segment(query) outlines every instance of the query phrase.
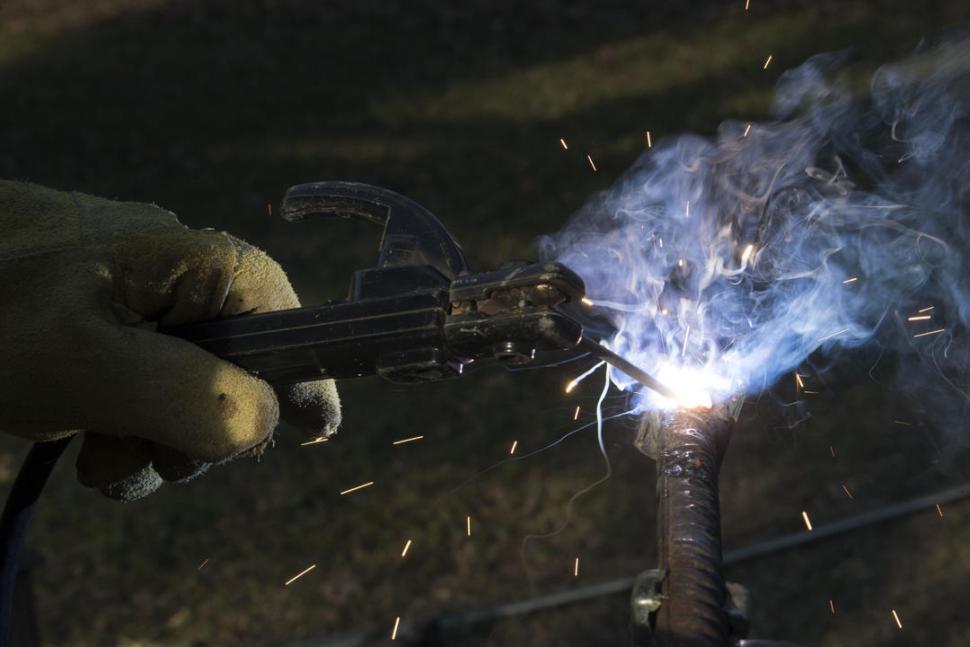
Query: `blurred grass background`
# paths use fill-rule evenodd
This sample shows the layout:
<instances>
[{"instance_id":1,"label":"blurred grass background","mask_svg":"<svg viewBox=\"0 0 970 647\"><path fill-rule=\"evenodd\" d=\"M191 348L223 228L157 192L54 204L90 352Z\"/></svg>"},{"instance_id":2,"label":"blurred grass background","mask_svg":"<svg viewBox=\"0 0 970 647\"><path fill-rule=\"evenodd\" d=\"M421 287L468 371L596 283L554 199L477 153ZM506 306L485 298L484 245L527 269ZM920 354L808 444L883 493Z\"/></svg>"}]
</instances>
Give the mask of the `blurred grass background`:
<instances>
[{"instance_id":1,"label":"blurred grass background","mask_svg":"<svg viewBox=\"0 0 970 647\"><path fill-rule=\"evenodd\" d=\"M654 140L686 130L711 134L722 119L766 119L773 82L782 71L821 51L851 47L858 65L876 64L967 23L970 9L964 1L874 2L753 0L674 2L468 0L462 3L280 0L1 0L0 5L0 175L127 200L157 201L191 225L225 228L263 247L281 261L306 303L342 296L352 270L374 262L378 231L342 221L310 229L284 225L267 211L290 184L321 179L350 179L388 186L430 207L463 243L474 268L489 268L509 258L534 257L535 236L556 230L589 195L607 186L642 153L647 129ZM574 408L589 423L599 387L595 379L567 397L561 388L578 367L519 373L482 372L453 383L401 389L372 379L342 384L346 421L338 441L304 448L285 430L262 461L228 465L185 487L169 487L136 505L116 505L74 483L71 459L58 466L30 535L44 562L35 571L43 635L48 646L272 645L371 628L388 634L396 616L404 623L637 573L653 564L653 464L629 445L636 421L621 418L605 426L614 478L578 500L562 533L523 545L525 536L550 532L565 523L567 500L605 471L591 431L582 432L548 451L480 473L507 458L514 440L520 457L572 430ZM722 477L726 550L801 528L804 509L817 525L967 479L966 463L949 449L964 440L920 425L892 394L848 371L851 379L816 383L820 394L790 415L770 395L747 405ZM970 573L970 504L960 503L813 546L732 568L728 574L752 590L755 636L801 640L810 645L968 645L970 628L962 603ZM616 597L480 628L453 644L486 645L626 645L627 600ZM5 494L27 445L4 437L0 441L0 494ZM372 479L376 486L342 498L338 491ZM312 563L318 568L287 588L282 582ZM425 439L396 447L391 440L421 434ZM623 397L613 395L608 410L622 411ZM465 515L473 517L473 536L466 538ZM899 612L905 628L898 630L889 609Z\"/></svg>"}]
</instances>

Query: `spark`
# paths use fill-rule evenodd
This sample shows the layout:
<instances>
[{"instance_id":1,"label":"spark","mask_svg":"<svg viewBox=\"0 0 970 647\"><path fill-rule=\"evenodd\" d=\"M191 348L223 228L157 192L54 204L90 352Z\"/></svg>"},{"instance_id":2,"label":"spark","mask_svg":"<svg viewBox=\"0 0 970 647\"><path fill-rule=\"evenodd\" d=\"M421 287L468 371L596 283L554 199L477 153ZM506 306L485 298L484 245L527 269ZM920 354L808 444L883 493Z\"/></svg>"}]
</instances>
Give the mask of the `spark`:
<instances>
[{"instance_id":1,"label":"spark","mask_svg":"<svg viewBox=\"0 0 970 647\"><path fill-rule=\"evenodd\" d=\"M819 392L814 390L804 390L804 388L802 392L805 394L819 394Z\"/></svg>"},{"instance_id":2,"label":"spark","mask_svg":"<svg viewBox=\"0 0 970 647\"><path fill-rule=\"evenodd\" d=\"M926 312L931 311L936 307L934 306L929 306L918 310L919 313L923 313Z\"/></svg>"},{"instance_id":3,"label":"spark","mask_svg":"<svg viewBox=\"0 0 970 647\"><path fill-rule=\"evenodd\" d=\"M578 577L579 573L579 569L580 559L579 557L576 557L574 563L574 577Z\"/></svg>"},{"instance_id":4,"label":"spark","mask_svg":"<svg viewBox=\"0 0 970 647\"><path fill-rule=\"evenodd\" d=\"M466 516L466 533L469 538L471 535L471 516L469 515L470 516Z\"/></svg>"},{"instance_id":5,"label":"spark","mask_svg":"<svg viewBox=\"0 0 970 647\"><path fill-rule=\"evenodd\" d=\"M899 629L903 629L902 624L900 619L895 609L892 609L891 611L894 619Z\"/></svg>"},{"instance_id":6,"label":"spark","mask_svg":"<svg viewBox=\"0 0 970 647\"><path fill-rule=\"evenodd\" d=\"M796 385L800 388L804 389L804 383L801 376L796 371L794 374Z\"/></svg>"},{"instance_id":7,"label":"spark","mask_svg":"<svg viewBox=\"0 0 970 647\"><path fill-rule=\"evenodd\" d=\"M835 610L834 601L831 599L829 599L829 606L832 614L835 615L836 611Z\"/></svg>"},{"instance_id":8,"label":"spark","mask_svg":"<svg viewBox=\"0 0 970 647\"><path fill-rule=\"evenodd\" d=\"M896 424L903 426L912 426L912 423L907 421L901 420L894 420L893 422Z\"/></svg>"},{"instance_id":9,"label":"spark","mask_svg":"<svg viewBox=\"0 0 970 647\"><path fill-rule=\"evenodd\" d=\"M645 131L645 135L647 147L651 149L652 145L651 133L648 129L648 131Z\"/></svg>"},{"instance_id":10,"label":"spark","mask_svg":"<svg viewBox=\"0 0 970 647\"><path fill-rule=\"evenodd\" d=\"M927 321L932 319L932 315L915 315L907 318L907 321Z\"/></svg>"},{"instance_id":11,"label":"spark","mask_svg":"<svg viewBox=\"0 0 970 647\"><path fill-rule=\"evenodd\" d=\"M408 539L405 544L401 553L401 557L404 558L408 552L412 544L412 540Z\"/></svg>"},{"instance_id":12,"label":"spark","mask_svg":"<svg viewBox=\"0 0 970 647\"><path fill-rule=\"evenodd\" d=\"M845 328L840 330L839 330L829 334L823 337L818 340L819 343L826 340L831 338L842 334L848 331L850 328Z\"/></svg>"},{"instance_id":13,"label":"spark","mask_svg":"<svg viewBox=\"0 0 970 647\"><path fill-rule=\"evenodd\" d=\"M560 137L559 141L561 145L564 150L568 150L568 145L565 139Z\"/></svg>"},{"instance_id":14,"label":"spark","mask_svg":"<svg viewBox=\"0 0 970 647\"><path fill-rule=\"evenodd\" d=\"M830 453L832 457L832 458L836 458L836 453L833 446L830 445Z\"/></svg>"},{"instance_id":15,"label":"spark","mask_svg":"<svg viewBox=\"0 0 970 647\"><path fill-rule=\"evenodd\" d=\"M941 507L940 504L936 503L935 506L938 513L941 518L943 517L943 512Z\"/></svg>"},{"instance_id":16,"label":"spark","mask_svg":"<svg viewBox=\"0 0 970 647\"><path fill-rule=\"evenodd\" d=\"M772 59L772 55L769 55L766 60L764 64L763 68L765 71L768 67Z\"/></svg>"},{"instance_id":17,"label":"spark","mask_svg":"<svg viewBox=\"0 0 970 647\"><path fill-rule=\"evenodd\" d=\"M744 9L746 11L748 11L750 6L750 0L745 0L745 4Z\"/></svg>"},{"instance_id":18,"label":"spark","mask_svg":"<svg viewBox=\"0 0 970 647\"><path fill-rule=\"evenodd\" d=\"M391 635L391 641L396 640L397 635L400 623L400 615L395 620Z\"/></svg>"},{"instance_id":19,"label":"spark","mask_svg":"<svg viewBox=\"0 0 970 647\"><path fill-rule=\"evenodd\" d=\"M678 267L683 267L684 265L684 259L680 258L682 259L678 259L677 264Z\"/></svg>"},{"instance_id":20,"label":"spark","mask_svg":"<svg viewBox=\"0 0 970 647\"><path fill-rule=\"evenodd\" d=\"M580 301L585 305L588 306L593 306L594 302L587 297L583 296Z\"/></svg>"},{"instance_id":21,"label":"spark","mask_svg":"<svg viewBox=\"0 0 970 647\"><path fill-rule=\"evenodd\" d=\"M933 335L944 332L946 328L942 328L934 330L925 332L913 335L914 339L915 338L923 337Z\"/></svg>"},{"instance_id":22,"label":"spark","mask_svg":"<svg viewBox=\"0 0 970 647\"><path fill-rule=\"evenodd\" d=\"M306 446L310 445L321 444L329 441L331 438L324 436L319 436L308 441L301 443L300 442L300 446Z\"/></svg>"},{"instance_id":23,"label":"spark","mask_svg":"<svg viewBox=\"0 0 970 647\"><path fill-rule=\"evenodd\" d=\"M593 171L596 172L597 168L593 160L592 159L590 154L587 154L587 159Z\"/></svg>"},{"instance_id":24,"label":"spark","mask_svg":"<svg viewBox=\"0 0 970 647\"><path fill-rule=\"evenodd\" d=\"M742 137L747 137L752 127L752 124L748 123L743 133Z\"/></svg>"},{"instance_id":25,"label":"spark","mask_svg":"<svg viewBox=\"0 0 970 647\"><path fill-rule=\"evenodd\" d=\"M581 409L580 405L577 405L574 412L573 419L575 421L577 421L580 413L580 409Z\"/></svg>"},{"instance_id":26,"label":"spark","mask_svg":"<svg viewBox=\"0 0 970 647\"><path fill-rule=\"evenodd\" d=\"M284 586L289 586L293 582L305 575L311 571L316 568L316 564L311 564L311 565L285 582Z\"/></svg>"},{"instance_id":27,"label":"spark","mask_svg":"<svg viewBox=\"0 0 970 647\"><path fill-rule=\"evenodd\" d=\"M565 388L565 393L569 393L583 380L604 364L606 362L601 361L568 383Z\"/></svg>"},{"instance_id":28,"label":"spark","mask_svg":"<svg viewBox=\"0 0 970 647\"><path fill-rule=\"evenodd\" d=\"M340 496L345 495L353 492L373 485L375 482L371 481L348 489L340 492Z\"/></svg>"},{"instance_id":29,"label":"spark","mask_svg":"<svg viewBox=\"0 0 970 647\"><path fill-rule=\"evenodd\" d=\"M805 524L808 530L808 531L812 531L813 529L808 513L806 511L802 511L802 516Z\"/></svg>"},{"instance_id":30,"label":"spark","mask_svg":"<svg viewBox=\"0 0 970 647\"><path fill-rule=\"evenodd\" d=\"M267 211L269 216L272 217L273 213L272 208L272 203L267 203Z\"/></svg>"},{"instance_id":31,"label":"spark","mask_svg":"<svg viewBox=\"0 0 970 647\"><path fill-rule=\"evenodd\" d=\"M685 219L689 218L690 210L690 200L686 200L685 213Z\"/></svg>"},{"instance_id":32,"label":"spark","mask_svg":"<svg viewBox=\"0 0 970 647\"><path fill-rule=\"evenodd\" d=\"M690 326L687 326L682 351L682 357L685 357L686 355L687 348L691 330Z\"/></svg>"},{"instance_id":33,"label":"spark","mask_svg":"<svg viewBox=\"0 0 970 647\"><path fill-rule=\"evenodd\" d=\"M660 313L662 316L666 316L669 314L669 310L666 308L661 308Z\"/></svg>"},{"instance_id":34,"label":"spark","mask_svg":"<svg viewBox=\"0 0 970 647\"><path fill-rule=\"evenodd\" d=\"M206 565L210 560L211 559L207 558L198 566L197 570L200 571L203 567L207 566Z\"/></svg>"},{"instance_id":35,"label":"spark","mask_svg":"<svg viewBox=\"0 0 970 647\"><path fill-rule=\"evenodd\" d=\"M659 246L662 249L664 247L663 240L662 238L658 238Z\"/></svg>"},{"instance_id":36,"label":"spark","mask_svg":"<svg viewBox=\"0 0 970 647\"><path fill-rule=\"evenodd\" d=\"M515 451L517 447L517 440L514 440L512 445L510 449L510 455L514 455Z\"/></svg>"},{"instance_id":37,"label":"spark","mask_svg":"<svg viewBox=\"0 0 970 647\"><path fill-rule=\"evenodd\" d=\"M752 244L747 245L742 254L741 259L742 264L746 264L753 254L754 248Z\"/></svg>"},{"instance_id":38,"label":"spark","mask_svg":"<svg viewBox=\"0 0 970 647\"><path fill-rule=\"evenodd\" d=\"M841 282L844 284L848 284L853 283L858 281L858 277L851 277Z\"/></svg>"},{"instance_id":39,"label":"spark","mask_svg":"<svg viewBox=\"0 0 970 647\"><path fill-rule=\"evenodd\" d=\"M842 484L842 486L841 486L843 490L847 495L849 499L854 499L853 495L852 494L846 484Z\"/></svg>"},{"instance_id":40,"label":"spark","mask_svg":"<svg viewBox=\"0 0 970 647\"><path fill-rule=\"evenodd\" d=\"M424 438L423 434L422 435L415 436L397 440L392 443L394 445L399 445L419 440Z\"/></svg>"}]
</instances>

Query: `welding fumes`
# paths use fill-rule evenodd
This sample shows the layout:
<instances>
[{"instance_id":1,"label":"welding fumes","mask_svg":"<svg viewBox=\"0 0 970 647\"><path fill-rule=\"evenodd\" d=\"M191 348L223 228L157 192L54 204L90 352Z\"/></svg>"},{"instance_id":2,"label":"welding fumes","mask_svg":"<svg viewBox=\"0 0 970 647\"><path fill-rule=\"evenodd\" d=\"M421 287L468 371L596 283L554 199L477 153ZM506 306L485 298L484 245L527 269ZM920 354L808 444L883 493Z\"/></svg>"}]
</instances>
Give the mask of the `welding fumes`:
<instances>
[{"instance_id":1,"label":"welding fumes","mask_svg":"<svg viewBox=\"0 0 970 647\"><path fill-rule=\"evenodd\" d=\"M658 140L615 185L586 204L563 230L542 240L543 257L563 263L582 276L593 306L613 323L618 332L608 341L610 348L699 404L762 391L821 349L833 357L839 350L872 343L897 352L906 365L899 378L924 388L921 398L942 394L965 403L965 396L948 386L954 373L966 369L967 345L954 331L970 321L969 249L970 171L970 41L954 41L918 53L908 60L879 68L871 77L865 97L857 93L846 54L821 55L780 76L773 108L775 122L724 122L712 138L687 135ZM662 395L646 392L636 397L639 409L670 408ZM632 385L619 371L612 373L621 389ZM930 394L924 392L930 383L940 387Z\"/></svg>"}]
</instances>

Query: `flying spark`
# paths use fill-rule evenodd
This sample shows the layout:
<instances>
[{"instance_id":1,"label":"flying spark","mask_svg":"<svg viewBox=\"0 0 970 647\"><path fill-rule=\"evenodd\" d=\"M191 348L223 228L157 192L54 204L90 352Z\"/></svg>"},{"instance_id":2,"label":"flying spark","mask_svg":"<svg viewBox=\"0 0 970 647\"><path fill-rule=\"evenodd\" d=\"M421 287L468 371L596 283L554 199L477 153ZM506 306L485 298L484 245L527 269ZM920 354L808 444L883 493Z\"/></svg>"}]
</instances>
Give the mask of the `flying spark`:
<instances>
[{"instance_id":1,"label":"flying spark","mask_svg":"<svg viewBox=\"0 0 970 647\"><path fill-rule=\"evenodd\" d=\"M272 217L273 213L272 208L272 203L267 203L267 211L269 216Z\"/></svg>"},{"instance_id":2,"label":"flying spark","mask_svg":"<svg viewBox=\"0 0 970 647\"><path fill-rule=\"evenodd\" d=\"M301 443L300 442L300 446L305 446L319 444L327 442L331 439L328 438L330 437L320 436L305 442Z\"/></svg>"},{"instance_id":3,"label":"flying spark","mask_svg":"<svg viewBox=\"0 0 970 647\"><path fill-rule=\"evenodd\" d=\"M851 277L847 279L842 281L843 284L848 284L853 283L858 281L858 277Z\"/></svg>"},{"instance_id":4,"label":"flying spark","mask_svg":"<svg viewBox=\"0 0 970 647\"><path fill-rule=\"evenodd\" d=\"M308 567L285 582L284 586L289 586L293 582L305 575L311 571L316 568L316 564L313 564Z\"/></svg>"},{"instance_id":5,"label":"flying spark","mask_svg":"<svg viewBox=\"0 0 970 647\"><path fill-rule=\"evenodd\" d=\"M944 332L946 328L942 328L934 330L925 332L913 335L914 339L915 338L923 337L933 335Z\"/></svg>"},{"instance_id":6,"label":"flying spark","mask_svg":"<svg viewBox=\"0 0 970 647\"><path fill-rule=\"evenodd\" d=\"M197 570L201 571L202 568L206 566L206 564L210 561L207 557L198 567Z\"/></svg>"},{"instance_id":7,"label":"flying spark","mask_svg":"<svg viewBox=\"0 0 970 647\"><path fill-rule=\"evenodd\" d=\"M559 140L561 145L564 150L568 150L568 145L565 139L564 138L560 138Z\"/></svg>"},{"instance_id":8,"label":"flying spark","mask_svg":"<svg viewBox=\"0 0 970 647\"><path fill-rule=\"evenodd\" d=\"M832 614L835 615L836 611L835 610L834 601L831 599L829 599L829 603L830 609Z\"/></svg>"},{"instance_id":9,"label":"flying spark","mask_svg":"<svg viewBox=\"0 0 970 647\"><path fill-rule=\"evenodd\" d=\"M579 557L576 557L574 563L574 577L578 577L579 573L579 569L580 559Z\"/></svg>"},{"instance_id":10,"label":"flying spark","mask_svg":"<svg viewBox=\"0 0 970 647\"><path fill-rule=\"evenodd\" d=\"M752 127L752 124L748 123L743 133L742 137L747 137Z\"/></svg>"},{"instance_id":11,"label":"flying spark","mask_svg":"<svg viewBox=\"0 0 970 647\"><path fill-rule=\"evenodd\" d=\"M833 446L830 445L830 453L832 457L832 458L836 458L836 453Z\"/></svg>"},{"instance_id":12,"label":"flying spark","mask_svg":"<svg viewBox=\"0 0 970 647\"><path fill-rule=\"evenodd\" d=\"M936 307L934 306L929 306L918 310L917 312L922 313L931 311Z\"/></svg>"},{"instance_id":13,"label":"flying spark","mask_svg":"<svg viewBox=\"0 0 970 647\"><path fill-rule=\"evenodd\" d=\"M373 485L375 483L372 481L348 489L340 492L340 495L345 495L353 492Z\"/></svg>"},{"instance_id":14,"label":"flying spark","mask_svg":"<svg viewBox=\"0 0 970 647\"><path fill-rule=\"evenodd\" d=\"M742 264L746 264L753 254L754 248L752 244L747 245L742 254L741 259Z\"/></svg>"},{"instance_id":15,"label":"flying spark","mask_svg":"<svg viewBox=\"0 0 970 647\"><path fill-rule=\"evenodd\" d=\"M466 533L469 538L471 535L471 519L470 515L466 517Z\"/></svg>"},{"instance_id":16,"label":"flying spark","mask_svg":"<svg viewBox=\"0 0 970 647\"><path fill-rule=\"evenodd\" d=\"M804 383L801 376L796 372L794 375L797 387L804 389Z\"/></svg>"},{"instance_id":17,"label":"flying spark","mask_svg":"<svg viewBox=\"0 0 970 647\"><path fill-rule=\"evenodd\" d=\"M939 516L942 518L943 516L943 512L941 507L940 504L936 503L935 506Z\"/></svg>"},{"instance_id":18,"label":"flying spark","mask_svg":"<svg viewBox=\"0 0 970 647\"><path fill-rule=\"evenodd\" d=\"M422 435L406 438L395 441L391 444L395 445L399 445L419 440L425 437Z\"/></svg>"},{"instance_id":19,"label":"flying spark","mask_svg":"<svg viewBox=\"0 0 970 647\"><path fill-rule=\"evenodd\" d=\"M652 147L651 131L645 131L645 135L647 147L650 148Z\"/></svg>"},{"instance_id":20,"label":"flying spark","mask_svg":"<svg viewBox=\"0 0 970 647\"><path fill-rule=\"evenodd\" d=\"M582 303L587 306L593 306L594 302L587 297L586 298L585 296L580 299L581 303Z\"/></svg>"},{"instance_id":21,"label":"flying spark","mask_svg":"<svg viewBox=\"0 0 970 647\"><path fill-rule=\"evenodd\" d=\"M587 154L587 159L593 171L596 172L597 168L593 160L592 159L590 154Z\"/></svg>"},{"instance_id":22,"label":"flying spark","mask_svg":"<svg viewBox=\"0 0 970 647\"><path fill-rule=\"evenodd\" d=\"M802 516L805 524L809 532L813 530L813 528L807 512L806 511L802 511Z\"/></svg>"},{"instance_id":23,"label":"flying spark","mask_svg":"<svg viewBox=\"0 0 970 647\"><path fill-rule=\"evenodd\" d=\"M514 455L515 451L517 447L517 440L514 440L512 445L510 449L510 455Z\"/></svg>"},{"instance_id":24,"label":"flying spark","mask_svg":"<svg viewBox=\"0 0 970 647\"><path fill-rule=\"evenodd\" d=\"M894 420L893 422L898 425L905 426L912 426L912 423L902 420Z\"/></svg>"},{"instance_id":25,"label":"flying spark","mask_svg":"<svg viewBox=\"0 0 970 647\"><path fill-rule=\"evenodd\" d=\"M689 218L690 212L690 200L686 200L685 213L685 219Z\"/></svg>"},{"instance_id":26,"label":"flying spark","mask_svg":"<svg viewBox=\"0 0 970 647\"><path fill-rule=\"evenodd\" d=\"M844 492L845 492L849 499L854 499L854 498L852 494L846 484L842 484L842 488Z\"/></svg>"},{"instance_id":27,"label":"flying spark","mask_svg":"<svg viewBox=\"0 0 970 647\"><path fill-rule=\"evenodd\" d=\"M915 315L907 317L907 321L926 321L932 319L932 315Z\"/></svg>"},{"instance_id":28,"label":"flying spark","mask_svg":"<svg viewBox=\"0 0 970 647\"><path fill-rule=\"evenodd\" d=\"M391 635L391 641L395 640L398 632L401 617L399 615L395 620Z\"/></svg>"},{"instance_id":29,"label":"flying spark","mask_svg":"<svg viewBox=\"0 0 970 647\"><path fill-rule=\"evenodd\" d=\"M401 553L401 557L404 558L409 550L412 544L412 540L408 539L405 544Z\"/></svg>"},{"instance_id":30,"label":"flying spark","mask_svg":"<svg viewBox=\"0 0 970 647\"><path fill-rule=\"evenodd\" d=\"M580 409L581 409L580 405L577 405L574 412L573 419L574 421L578 420L579 415L580 413Z\"/></svg>"},{"instance_id":31,"label":"flying spark","mask_svg":"<svg viewBox=\"0 0 970 647\"><path fill-rule=\"evenodd\" d=\"M848 331L848 327L843 329L839 330L829 334L823 337L818 340L819 343L826 340L831 338L842 334Z\"/></svg>"},{"instance_id":32,"label":"flying spark","mask_svg":"<svg viewBox=\"0 0 970 647\"><path fill-rule=\"evenodd\" d=\"M766 60L764 64L763 68L765 71L768 67L772 59L772 55L769 55Z\"/></svg>"},{"instance_id":33,"label":"flying spark","mask_svg":"<svg viewBox=\"0 0 970 647\"><path fill-rule=\"evenodd\" d=\"M750 0L745 0L745 4L744 9L746 11L748 11L750 6Z\"/></svg>"},{"instance_id":34,"label":"flying spark","mask_svg":"<svg viewBox=\"0 0 970 647\"><path fill-rule=\"evenodd\" d=\"M819 394L819 392L814 390L809 390L805 389L801 392L803 392L803 394L809 394L813 395L815 394Z\"/></svg>"},{"instance_id":35,"label":"flying spark","mask_svg":"<svg viewBox=\"0 0 970 647\"><path fill-rule=\"evenodd\" d=\"M565 393L569 393L581 382L592 373L605 364L605 362L601 361L569 382L565 388Z\"/></svg>"},{"instance_id":36,"label":"flying spark","mask_svg":"<svg viewBox=\"0 0 970 647\"><path fill-rule=\"evenodd\" d=\"M892 609L892 615L897 625L900 630L903 628L902 625L901 621L895 609Z\"/></svg>"}]
</instances>

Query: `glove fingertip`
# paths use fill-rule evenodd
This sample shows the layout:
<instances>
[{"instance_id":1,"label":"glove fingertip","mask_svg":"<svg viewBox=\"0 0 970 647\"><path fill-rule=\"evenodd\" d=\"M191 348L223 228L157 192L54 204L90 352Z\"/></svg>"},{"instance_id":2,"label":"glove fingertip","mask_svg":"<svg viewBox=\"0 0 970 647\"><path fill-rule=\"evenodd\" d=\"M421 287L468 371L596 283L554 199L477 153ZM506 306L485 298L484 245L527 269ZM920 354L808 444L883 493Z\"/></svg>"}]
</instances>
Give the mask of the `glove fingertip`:
<instances>
[{"instance_id":1,"label":"glove fingertip","mask_svg":"<svg viewBox=\"0 0 970 647\"><path fill-rule=\"evenodd\" d=\"M132 502L147 496L157 490L164 483L161 477L151 466L147 466L118 480L95 484L90 484L79 478L82 484L91 487L95 487L106 497L125 503Z\"/></svg>"},{"instance_id":2,"label":"glove fingertip","mask_svg":"<svg viewBox=\"0 0 970 647\"><path fill-rule=\"evenodd\" d=\"M330 379L291 385L277 389L281 416L287 423L308 435L316 437L328 437L336 433L342 421L340 400L334 382Z\"/></svg>"}]
</instances>

